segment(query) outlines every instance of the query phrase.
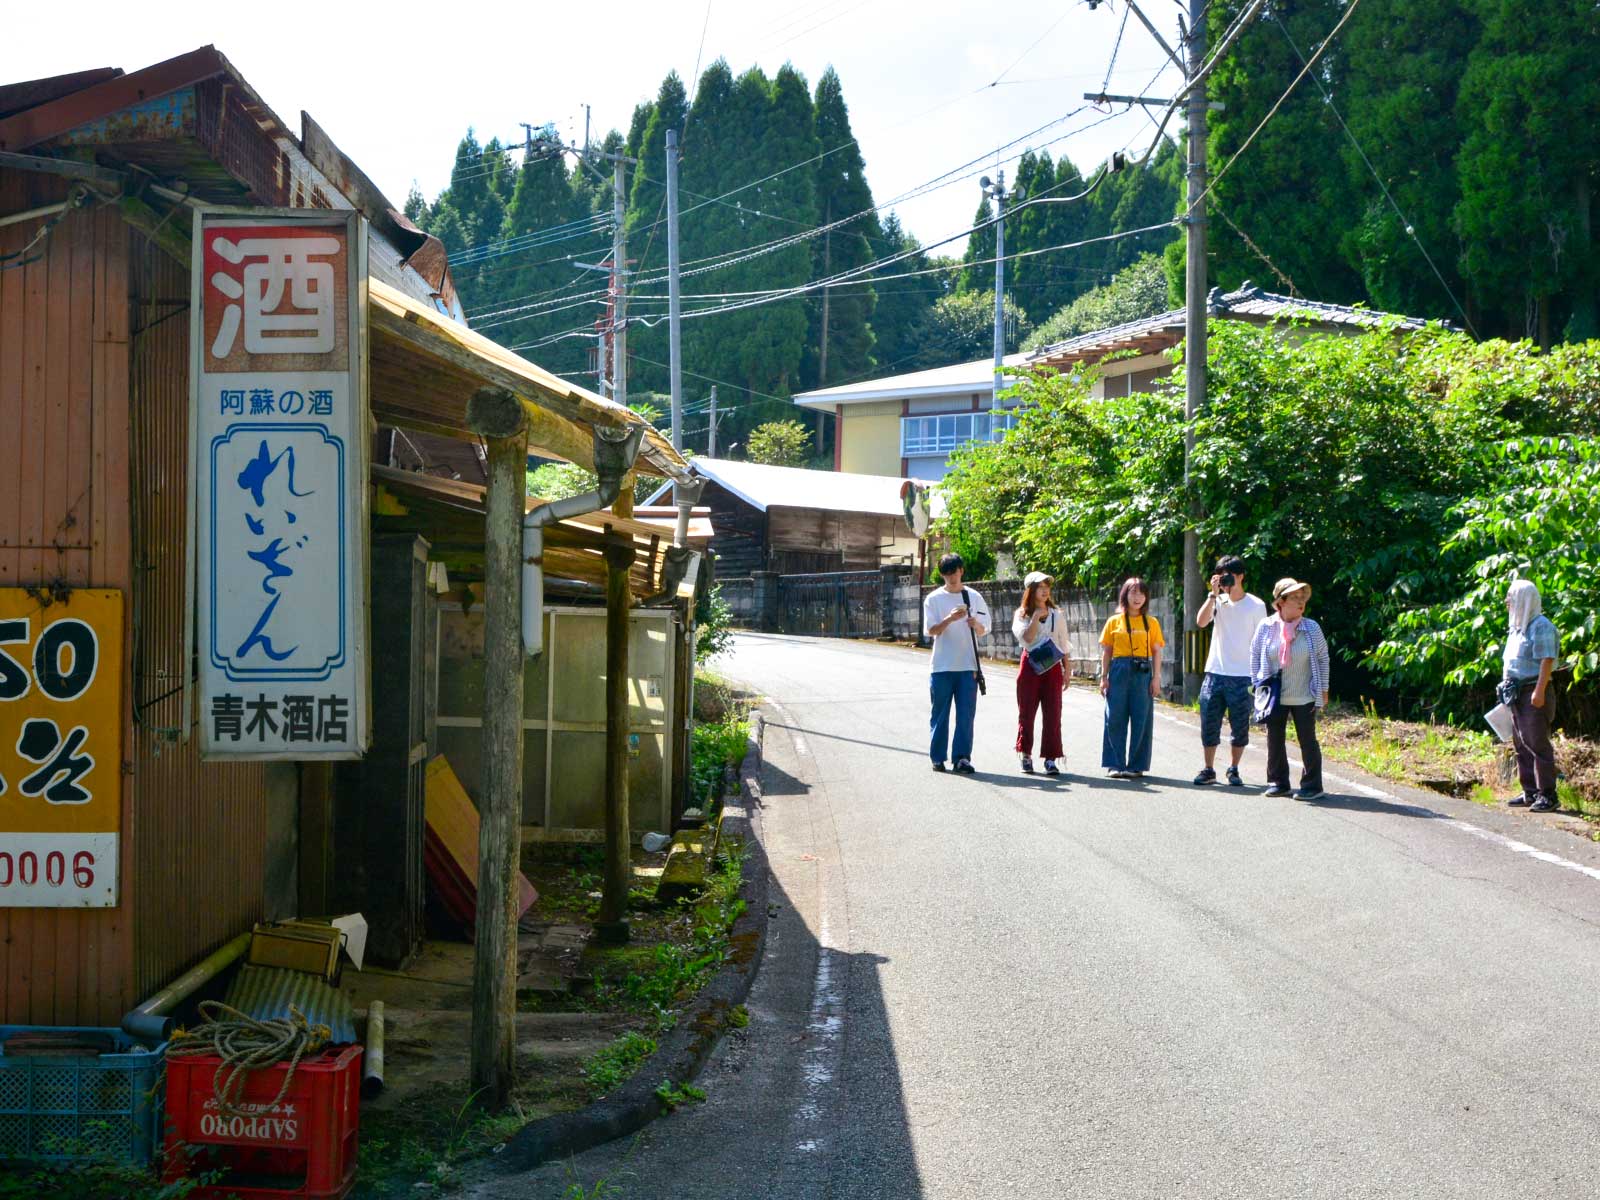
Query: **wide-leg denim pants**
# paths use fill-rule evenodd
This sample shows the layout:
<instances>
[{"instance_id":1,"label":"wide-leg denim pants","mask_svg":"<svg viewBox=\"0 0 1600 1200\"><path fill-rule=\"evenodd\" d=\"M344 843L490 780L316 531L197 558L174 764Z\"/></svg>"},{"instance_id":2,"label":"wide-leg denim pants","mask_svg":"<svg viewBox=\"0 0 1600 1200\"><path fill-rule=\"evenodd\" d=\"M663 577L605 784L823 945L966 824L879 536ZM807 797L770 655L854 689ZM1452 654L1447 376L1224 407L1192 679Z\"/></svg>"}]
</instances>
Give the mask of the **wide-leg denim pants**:
<instances>
[{"instance_id":1,"label":"wide-leg denim pants","mask_svg":"<svg viewBox=\"0 0 1600 1200\"><path fill-rule=\"evenodd\" d=\"M1105 698L1102 767L1109 770L1147 772L1151 766L1153 735L1153 698L1150 693L1151 674L1147 671L1135 671L1133 657L1124 656L1111 659L1109 689Z\"/></svg>"}]
</instances>

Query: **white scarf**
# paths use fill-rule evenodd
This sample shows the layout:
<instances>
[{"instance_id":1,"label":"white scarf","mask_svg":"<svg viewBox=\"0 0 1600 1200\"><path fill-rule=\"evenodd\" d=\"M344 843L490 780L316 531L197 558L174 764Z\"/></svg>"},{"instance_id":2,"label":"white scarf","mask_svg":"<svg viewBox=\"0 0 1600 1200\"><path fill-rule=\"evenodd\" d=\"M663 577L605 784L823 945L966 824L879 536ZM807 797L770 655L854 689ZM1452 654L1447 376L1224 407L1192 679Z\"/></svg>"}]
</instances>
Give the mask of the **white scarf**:
<instances>
[{"instance_id":1,"label":"white scarf","mask_svg":"<svg viewBox=\"0 0 1600 1200\"><path fill-rule=\"evenodd\" d=\"M1532 621L1542 614L1542 600L1536 587L1530 580L1516 580L1510 586L1507 599L1508 603L1510 630L1514 633L1524 633Z\"/></svg>"}]
</instances>

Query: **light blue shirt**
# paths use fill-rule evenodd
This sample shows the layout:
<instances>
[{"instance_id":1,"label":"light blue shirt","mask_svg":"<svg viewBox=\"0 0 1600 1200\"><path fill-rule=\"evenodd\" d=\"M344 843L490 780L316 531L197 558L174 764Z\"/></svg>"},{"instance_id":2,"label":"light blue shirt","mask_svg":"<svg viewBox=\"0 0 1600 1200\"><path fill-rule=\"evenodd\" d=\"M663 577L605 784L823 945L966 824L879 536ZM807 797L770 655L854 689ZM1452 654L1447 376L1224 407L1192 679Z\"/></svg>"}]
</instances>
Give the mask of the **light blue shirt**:
<instances>
[{"instance_id":1,"label":"light blue shirt","mask_svg":"<svg viewBox=\"0 0 1600 1200\"><path fill-rule=\"evenodd\" d=\"M1510 632L1503 653L1504 679L1517 682L1536 681L1540 674L1542 661L1559 657L1559 634L1551 619L1541 614L1533 619L1523 630Z\"/></svg>"}]
</instances>

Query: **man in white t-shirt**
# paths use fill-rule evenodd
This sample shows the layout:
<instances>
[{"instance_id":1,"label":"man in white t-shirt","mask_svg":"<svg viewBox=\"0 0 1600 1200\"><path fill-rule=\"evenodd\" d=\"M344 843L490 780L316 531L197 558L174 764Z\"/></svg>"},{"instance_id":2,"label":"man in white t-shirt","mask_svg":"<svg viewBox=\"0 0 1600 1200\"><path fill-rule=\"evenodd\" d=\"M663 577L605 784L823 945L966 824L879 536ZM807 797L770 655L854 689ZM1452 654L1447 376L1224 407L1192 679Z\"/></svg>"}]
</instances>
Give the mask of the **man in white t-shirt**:
<instances>
[{"instance_id":1,"label":"man in white t-shirt","mask_svg":"<svg viewBox=\"0 0 1600 1200\"><path fill-rule=\"evenodd\" d=\"M971 757L979 671L975 640L988 637L991 616L981 595L963 585L964 561L954 552L941 558L938 568L944 583L924 599L924 630L932 639L930 687L931 713L930 755L934 771L946 771L946 751L953 753L953 769L959 773L974 773ZM950 737L949 714L952 703L956 713L954 736Z\"/></svg>"},{"instance_id":2,"label":"man in white t-shirt","mask_svg":"<svg viewBox=\"0 0 1600 1200\"><path fill-rule=\"evenodd\" d=\"M1245 591L1245 563L1235 555L1220 558L1210 582L1210 593L1195 618L1199 628L1215 624L1199 698L1204 767L1194 779L1196 785L1216 784L1215 760L1225 710L1229 718L1231 763L1226 774L1229 785L1243 787L1238 767L1248 741L1251 710L1251 645L1257 626L1268 616L1265 602Z\"/></svg>"}]
</instances>

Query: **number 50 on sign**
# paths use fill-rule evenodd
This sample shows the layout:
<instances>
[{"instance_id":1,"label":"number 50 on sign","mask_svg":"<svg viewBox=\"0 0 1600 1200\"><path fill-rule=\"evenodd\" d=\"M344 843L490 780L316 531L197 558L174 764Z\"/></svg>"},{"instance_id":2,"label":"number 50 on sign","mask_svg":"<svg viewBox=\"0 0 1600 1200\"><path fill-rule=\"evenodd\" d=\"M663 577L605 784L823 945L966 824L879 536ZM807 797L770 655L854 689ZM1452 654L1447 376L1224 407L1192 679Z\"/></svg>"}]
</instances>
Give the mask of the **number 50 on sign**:
<instances>
[{"instance_id":1,"label":"number 50 on sign","mask_svg":"<svg viewBox=\"0 0 1600 1200\"><path fill-rule=\"evenodd\" d=\"M92 907L116 905L118 835L121 807L123 601L120 592L83 589L46 604L24 589L0 588L0 907Z\"/></svg>"}]
</instances>

